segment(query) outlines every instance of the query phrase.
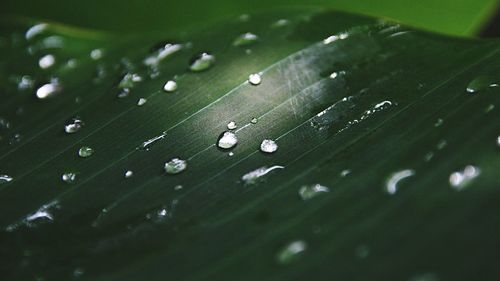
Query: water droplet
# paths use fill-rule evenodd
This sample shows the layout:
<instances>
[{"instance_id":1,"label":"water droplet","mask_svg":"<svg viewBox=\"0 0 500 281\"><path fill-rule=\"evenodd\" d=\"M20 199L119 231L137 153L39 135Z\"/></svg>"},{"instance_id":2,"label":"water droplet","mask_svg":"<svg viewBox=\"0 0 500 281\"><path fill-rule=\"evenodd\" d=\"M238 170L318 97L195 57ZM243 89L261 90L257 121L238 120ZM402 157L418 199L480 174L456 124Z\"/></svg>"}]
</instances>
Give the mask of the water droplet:
<instances>
[{"instance_id":1,"label":"water droplet","mask_svg":"<svg viewBox=\"0 0 500 281\"><path fill-rule=\"evenodd\" d=\"M182 189L184 187L181 185L177 185L174 187L174 191L175 189L177 191Z\"/></svg>"},{"instance_id":2,"label":"water droplet","mask_svg":"<svg viewBox=\"0 0 500 281\"><path fill-rule=\"evenodd\" d=\"M150 139L149 139L141 144L141 145L137 147L137 149L142 150L149 150L151 146L158 142L159 141L165 138L167 134L165 133L167 132L163 132L163 133Z\"/></svg>"},{"instance_id":3,"label":"water droplet","mask_svg":"<svg viewBox=\"0 0 500 281\"><path fill-rule=\"evenodd\" d=\"M238 141L236 135L232 132L224 132L219 138L217 143L218 147L224 149L228 149L232 148L236 145Z\"/></svg>"},{"instance_id":4,"label":"water droplet","mask_svg":"<svg viewBox=\"0 0 500 281\"><path fill-rule=\"evenodd\" d=\"M254 117L254 118L251 119L251 123L254 124L256 124L258 121L258 119Z\"/></svg>"},{"instance_id":5,"label":"water droplet","mask_svg":"<svg viewBox=\"0 0 500 281\"><path fill-rule=\"evenodd\" d=\"M434 126L437 127L441 126L443 123L444 122L443 119L439 118L438 118L435 123Z\"/></svg>"},{"instance_id":6,"label":"water droplet","mask_svg":"<svg viewBox=\"0 0 500 281\"><path fill-rule=\"evenodd\" d=\"M25 36L26 39L29 40L42 33L48 28L48 24L44 23L39 23L41 24L37 24L31 27L26 31Z\"/></svg>"},{"instance_id":7,"label":"water droplet","mask_svg":"<svg viewBox=\"0 0 500 281\"><path fill-rule=\"evenodd\" d=\"M277 262L284 265L296 261L303 252L307 249L307 245L305 241L301 240L297 240L292 242L291 242L278 252L277 257L276 255Z\"/></svg>"},{"instance_id":8,"label":"water droplet","mask_svg":"<svg viewBox=\"0 0 500 281\"><path fill-rule=\"evenodd\" d=\"M167 92L172 92L176 91L177 87L177 83L175 81L171 80L169 80L169 82L168 80L164 86L164 90Z\"/></svg>"},{"instance_id":9,"label":"water droplet","mask_svg":"<svg viewBox=\"0 0 500 281\"><path fill-rule=\"evenodd\" d=\"M402 180L404 179L415 175L415 171L410 169L405 169L407 170L402 170L394 173L390 175L390 176L386 182L386 191L391 195L396 193L399 187L398 188L398 183Z\"/></svg>"},{"instance_id":10,"label":"water droplet","mask_svg":"<svg viewBox=\"0 0 500 281\"><path fill-rule=\"evenodd\" d=\"M238 46L236 47L243 46L247 46L256 43L258 40L259 39L257 35L256 35L252 33L248 32L243 34L242 34L236 38L233 42L233 46Z\"/></svg>"},{"instance_id":11,"label":"water droplet","mask_svg":"<svg viewBox=\"0 0 500 281\"><path fill-rule=\"evenodd\" d=\"M235 155L234 154L233 152L229 152L228 155L229 156L231 157Z\"/></svg>"},{"instance_id":12,"label":"water droplet","mask_svg":"<svg viewBox=\"0 0 500 281\"><path fill-rule=\"evenodd\" d=\"M189 69L194 72L198 72L206 70L211 67L212 67L215 62L215 58L214 56L207 53L201 53L192 59L190 63Z\"/></svg>"},{"instance_id":13,"label":"water droplet","mask_svg":"<svg viewBox=\"0 0 500 281\"><path fill-rule=\"evenodd\" d=\"M152 55L144 59L144 64L153 68L154 68L158 67L159 63L172 55L182 49L182 45L180 44L175 44L167 43L160 48Z\"/></svg>"},{"instance_id":14,"label":"water droplet","mask_svg":"<svg viewBox=\"0 0 500 281\"><path fill-rule=\"evenodd\" d=\"M39 88L37 89L36 94L37 98L41 99L45 99L50 98L56 95L61 90L61 86L59 84L57 80L54 80L49 83L43 85Z\"/></svg>"},{"instance_id":15,"label":"water droplet","mask_svg":"<svg viewBox=\"0 0 500 281\"><path fill-rule=\"evenodd\" d=\"M40 68L45 69L47 69L51 67L55 64L55 58L53 55L49 54L40 58L38 63L39 63Z\"/></svg>"},{"instance_id":16,"label":"water droplet","mask_svg":"<svg viewBox=\"0 0 500 281\"><path fill-rule=\"evenodd\" d=\"M233 130L237 128L237 126L235 122L234 121L230 121L227 125L227 127L229 130Z\"/></svg>"},{"instance_id":17,"label":"water droplet","mask_svg":"<svg viewBox=\"0 0 500 281\"><path fill-rule=\"evenodd\" d=\"M125 88L123 89L118 93L117 97L120 98L125 98L129 96L130 94L130 90L129 88Z\"/></svg>"},{"instance_id":18,"label":"water droplet","mask_svg":"<svg viewBox=\"0 0 500 281\"><path fill-rule=\"evenodd\" d=\"M322 41L324 42L322 43L326 44L330 44L334 42L339 40L343 40L349 37L347 33L341 33L338 35L334 35L330 36Z\"/></svg>"},{"instance_id":19,"label":"water droplet","mask_svg":"<svg viewBox=\"0 0 500 281\"><path fill-rule=\"evenodd\" d=\"M498 146L500 146L500 136L499 137L498 135L497 140L496 142Z\"/></svg>"},{"instance_id":20,"label":"water droplet","mask_svg":"<svg viewBox=\"0 0 500 281\"><path fill-rule=\"evenodd\" d=\"M488 75L481 75L472 80L467 86L466 91L469 93L473 94L485 89L489 87L495 87L499 86L495 77Z\"/></svg>"},{"instance_id":21,"label":"water droplet","mask_svg":"<svg viewBox=\"0 0 500 281\"><path fill-rule=\"evenodd\" d=\"M126 171L124 175L126 177L124 178L129 178L133 176L133 171L129 170L127 171Z\"/></svg>"},{"instance_id":22,"label":"water droplet","mask_svg":"<svg viewBox=\"0 0 500 281\"><path fill-rule=\"evenodd\" d=\"M140 98L137 103L138 106L143 106L147 101L148 100L144 98Z\"/></svg>"},{"instance_id":23,"label":"water droplet","mask_svg":"<svg viewBox=\"0 0 500 281\"><path fill-rule=\"evenodd\" d=\"M250 76L249 74L248 82L253 85L259 85L261 82L261 76L258 74L251 74Z\"/></svg>"},{"instance_id":24,"label":"water droplet","mask_svg":"<svg viewBox=\"0 0 500 281\"><path fill-rule=\"evenodd\" d=\"M32 213L28 215L20 221L13 224L7 226L6 229L7 232L11 232L16 230L23 225L31 228L36 227L44 223L51 222L55 219L54 218L53 211L60 208L58 200L42 205L39 209Z\"/></svg>"},{"instance_id":25,"label":"water droplet","mask_svg":"<svg viewBox=\"0 0 500 281\"><path fill-rule=\"evenodd\" d=\"M21 135L18 133L17 133L9 140L9 144L12 145L16 144L20 142L21 142Z\"/></svg>"},{"instance_id":26,"label":"water droplet","mask_svg":"<svg viewBox=\"0 0 500 281\"><path fill-rule=\"evenodd\" d=\"M142 81L143 79L139 74L133 73L126 73L123 77L118 86L118 88L123 89L129 89L134 87L136 83L138 83Z\"/></svg>"},{"instance_id":27,"label":"water droplet","mask_svg":"<svg viewBox=\"0 0 500 281\"><path fill-rule=\"evenodd\" d=\"M375 110L387 108L387 107L392 106L392 102L390 101L385 101L381 102L375 105L374 108Z\"/></svg>"},{"instance_id":28,"label":"water droplet","mask_svg":"<svg viewBox=\"0 0 500 281\"><path fill-rule=\"evenodd\" d=\"M277 28L286 26L290 24L290 21L286 19L280 19L276 21L270 26L273 28Z\"/></svg>"},{"instance_id":29,"label":"water droplet","mask_svg":"<svg viewBox=\"0 0 500 281\"><path fill-rule=\"evenodd\" d=\"M11 176L7 175L1 175L0 173L0 184L10 182L14 179Z\"/></svg>"},{"instance_id":30,"label":"water droplet","mask_svg":"<svg viewBox=\"0 0 500 281\"><path fill-rule=\"evenodd\" d=\"M17 85L19 90L24 90L33 88L34 84L34 79L27 75L23 75L19 80Z\"/></svg>"},{"instance_id":31,"label":"water droplet","mask_svg":"<svg viewBox=\"0 0 500 281\"><path fill-rule=\"evenodd\" d=\"M90 157L94 152L95 151L91 148L92 147L84 146L80 148L78 152L78 155L83 158Z\"/></svg>"},{"instance_id":32,"label":"water droplet","mask_svg":"<svg viewBox=\"0 0 500 281\"><path fill-rule=\"evenodd\" d=\"M101 49L95 49L91 51L90 56L92 60L97 60L101 59L104 55L104 51Z\"/></svg>"},{"instance_id":33,"label":"water droplet","mask_svg":"<svg viewBox=\"0 0 500 281\"><path fill-rule=\"evenodd\" d=\"M275 141L267 139L266 139L262 141L260 148L261 151L267 153L273 153L278 150L278 146Z\"/></svg>"},{"instance_id":34,"label":"water droplet","mask_svg":"<svg viewBox=\"0 0 500 281\"><path fill-rule=\"evenodd\" d=\"M70 172L66 173L65 172L62 176L62 180L67 183L73 183L76 179L76 173Z\"/></svg>"},{"instance_id":35,"label":"water droplet","mask_svg":"<svg viewBox=\"0 0 500 281\"><path fill-rule=\"evenodd\" d=\"M285 169L283 168L285 167L276 165L269 168L265 167L262 167L252 171L242 176L242 180L245 184L250 185L255 184L264 176L270 172L276 169Z\"/></svg>"},{"instance_id":36,"label":"water droplet","mask_svg":"<svg viewBox=\"0 0 500 281\"><path fill-rule=\"evenodd\" d=\"M345 177L351 173L351 171L347 169L342 171L341 171L340 175L341 177Z\"/></svg>"},{"instance_id":37,"label":"water droplet","mask_svg":"<svg viewBox=\"0 0 500 281\"><path fill-rule=\"evenodd\" d=\"M167 174L177 174L183 171L187 168L187 162L178 158L174 158L167 162L166 161L164 168Z\"/></svg>"},{"instance_id":38,"label":"water droplet","mask_svg":"<svg viewBox=\"0 0 500 281\"><path fill-rule=\"evenodd\" d=\"M474 179L480 175L481 171L479 168L471 165L468 165L461 171L454 172L450 175L449 180L451 187L457 190L461 190L467 187Z\"/></svg>"},{"instance_id":39,"label":"water droplet","mask_svg":"<svg viewBox=\"0 0 500 281\"><path fill-rule=\"evenodd\" d=\"M81 129L84 125L84 122L80 119L78 117L74 117L76 118L72 118L68 123L67 122L64 128L65 132L69 134L75 133Z\"/></svg>"},{"instance_id":40,"label":"water droplet","mask_svg":"<svg viewBox=\"0 0 500 281\"><path fill-rule=\"evenodd\" d=\"M318 184L314 184L312 185L306 185L302 186L299 190L299 194L303 201L304 200L308 200L313 198L321 194L321 193L325 193L330 191L328 187Z\"/></svg>"}]
</instances>

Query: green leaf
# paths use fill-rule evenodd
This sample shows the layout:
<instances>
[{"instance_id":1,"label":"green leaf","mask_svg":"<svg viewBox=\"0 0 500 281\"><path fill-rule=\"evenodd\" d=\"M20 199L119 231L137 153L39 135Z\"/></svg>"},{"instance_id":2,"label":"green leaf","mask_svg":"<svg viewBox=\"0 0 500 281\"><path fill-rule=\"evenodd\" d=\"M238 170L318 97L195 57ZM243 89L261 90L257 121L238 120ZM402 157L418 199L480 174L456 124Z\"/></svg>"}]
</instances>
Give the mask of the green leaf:
<instances>
[{"instance_id":1,"label":"green leaf","mask_svg":"<svg viewBox=\"0 0 500 281\"><path fill-rule=\"evenodd\" d=\"M268 0L240 1L228 0L204 1L194 0L176 1L152 0L148 1L138 0L93 0L81 1L71 0L67 1L49 0L40 1L28 0L4 0L3 6L0 12L8 16L19 15L37 18L43 20L51 20L90 28L114 30L127 33L133 31L147 32L152 30L163 31L167 30L176 31L187 26L196 27L226 19L231 16L237 18L242 14L260 12L283 8L307 6L329 8L368 15L393 19L416 27L448 34L459 35L474 35L481 28L498 6L498 0L420 0L416 1L386 0L355 1L349 0Z\"/></svg>"},{"instance_id":2,"label":"green leaf","mask_svg":"<svg viewBox=\"0 0 500 281\"><path fill-rule=\"evenodd\" d=\"M236 20L173 38L160 34L117 36L52 25L38 25L26 35L26 26L2 25L0 72L0 174L7 175L0 178L0 233L1 273L5 280L341 280L494 280L498 274L496 252L498 245L498 150L499 102L498 75L500 42L496 40L464 40L429 34L359 16L335 12L293 11L253 15L246 21ZM231 149L218 149L216 143L231 121L236 122L237 145ZM188 63L205 51L216 58L204 71L191 71ZM248 31L259 37L244 46L233 46L235 40ZM260 147L264 139L274 140L279 148L273 153L263 153ZM246 82L250 74L260 74L261 80L256 86ZM178 88L164 91L164 84L174 80Z\"/></svg>"}]
</instances>

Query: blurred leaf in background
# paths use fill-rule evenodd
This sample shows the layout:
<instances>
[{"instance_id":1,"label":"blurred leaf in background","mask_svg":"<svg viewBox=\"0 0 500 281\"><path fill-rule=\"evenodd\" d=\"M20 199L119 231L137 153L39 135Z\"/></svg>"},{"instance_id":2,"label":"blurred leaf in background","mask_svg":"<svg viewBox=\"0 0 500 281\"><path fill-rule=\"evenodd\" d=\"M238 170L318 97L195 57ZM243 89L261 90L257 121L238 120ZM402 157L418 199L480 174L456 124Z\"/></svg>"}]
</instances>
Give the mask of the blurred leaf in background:
<instances>
[{"instance_id":1,"label":"blurred leaf in background","mask_svg":"<svg viewBox=\"0 0 500 281\"><path fill-rule=\"evenodd\" d=\"M19 15L36 18L43 20L51 20L88 28L112 30L123 32L140 31L170 31L200 24L205 24L226 18L239 16L240 14L286 8L303 5L337 9L379 17L389 18L416 27L438 32L456 35L473 35L493 13L498 3L498 0L308 0L254 0L250 1L218 0L207 1L193 0L176 1L156 0L89 0L85 1L73 0L60 1L54 0L35 1L31 0L3 0L0 7L0 13L7 15Z\"/></svg>"}]
</instances>

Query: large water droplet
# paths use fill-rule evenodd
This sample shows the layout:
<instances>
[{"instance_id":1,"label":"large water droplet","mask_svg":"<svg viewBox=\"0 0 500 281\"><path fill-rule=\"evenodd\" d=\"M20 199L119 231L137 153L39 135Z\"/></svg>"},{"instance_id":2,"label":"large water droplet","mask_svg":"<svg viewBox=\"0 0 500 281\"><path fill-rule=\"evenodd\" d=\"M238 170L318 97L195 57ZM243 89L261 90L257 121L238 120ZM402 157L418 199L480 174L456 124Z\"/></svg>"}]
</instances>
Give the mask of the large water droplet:
<instances>
[{"instance_id":1,"label":"large water droplet","mask_svg":"<svg viewBox=\"0 0 500 281\"><path fill-rule=\"evenodd\" d=\"M276 165L269 168L266 167L262 167L252 171L242 176L242 180L245 184L250 185L258 183L259 179L260 181L263 176L276 169L285 169L283 168L285 167Z\"/></svg>"},{"instance_id":2,"label":"large water droplet","mask_svg":"<svg viewBox=\"0 0 500 281\"><path fill-rule=\"evenodd\" d=\"M406 169L394 173L390 175L386 182L386 191L390 194L395 194L399 188L398 185L399 182L404 179L415 175L415 171L410 169Z\"/></svg>"},{"instance_id":3,"label":"large water droplet","mask_svg":"<svg viewBox=\"0 0 500 281\"><path fill-rule=\"evenodd\" d=\"M277 152L278 147L277 143L275 141L267 139L266 139L262 141L260 148L261 151L267 153L274 153L276 150Z\"/></svg>"},{"instance_id":4,"label":"large water droplet","mask_svg":"<svg viewBox=\"0 0 500 281\"><path fill-rule=\"evenodd\" d=\"M56 95L61 90L61 86L59 84L57 80L54 80L49 83L43 85L39 88L37 89L36 94L37 98L41 99L45 99L50 98Z\"/></svg>"},{"instance_id":5,"label":"large water droplet","mask_svg":"<svg viewBox=\"0 0 500 281\"><path fill-rule=\"evenodd\" d=\"M85 146L84 146L79 149L78 154L80 157L85 158L90 157L94 152L94 151L91 147Z\"/></svg>"},{"instance_id":6,"label":"large water droplet","mask_svg":"<svg viewBox=\"0 0 500 281\"><path fill-rule=\"evenodd\" d=\"M467 86L466 91L471 94L479 92L479 91L487 89L489 87L498 87L499 85L497 81L499 80L495 77L490 75L481 75L472 80Z\"/></svg>"},{"instance_id":7,"label":"large water droplet","mask_svg":"<svg viewBox=\"0 0 500 281\"><path fill-rule=\"evenodd\" d=\"M177 87L177 83L175 81L171 80L169 82L168 80L164 86L164 91L168 92L172 92L176 91Z\"/></svg>"},{"instance_id":8,"label":"large water droplet","mask_svg":"<svg viewBox=\"0 0 500 281\"><path fill-rule=\"evenodd\" d=\"M189 69L194 72L198 72L206 70L211 67L212 67L215 62L215 58L213 55L206 53L201 53L192 59L190 63Z\"/></svg>"},{"instance_id":9,"label":"large water droplet","mask_svg":"<svg viewBox=\"0 0 500 281\"><path fill-rule=\"evenodd\" d=\"M328 187L318 184L314 184L312 185L306 185L302 186L299 190L299 194L302 199L304 200L308 200L313 198L321 194L321 193L325 193L330 191Z\"/></svg>"},{"instance_id":10,"label":"large water droplet","mask_svg":"<svg viewBox=\"0 0 500 281\"><path fill-rule=\"evenodd\" d=\"M238 141L236 135L232 132L224 132L219 138L217 143L218 147L224 149L228 149L232 148L236 145Z\"/></svg>"},{"instance_id":11,"label":"large water droplet","mask_svg":"<svg viewBox=\"0 0 500 281\"><path fill-rule=\"evenodd\" d=\"M259 85L261 82L261 76L258 74L251 74L250 76L249 74L248 82L253 85Z\"/></svg>"},{"instance_id":12,"label":"large water droplet","mask_svg":"<svg viewBox=\"0 0 500 281\"><path fill-rule=\"evenodd\" d=\"M1 175L0 173L0 184L10 182L14 179L11 176L7 175Z\"/></svg>"},{"instance_id":13,"label":"large water droplet","mask_svg":"<svg viewBox=\"0 0 500 281\"><path fill-rule=\"evenodd\" d=\"M62 180L67 183L73 183L76 179L76 173L70 172L66 173L65 172L62 176Z\"/></svg>"},{"instance_id":14,"label":"large water droplet","mask_svg":"<svg viewBox=\"0 0 500 281\"><path fill-rule=\"evenodd\" d=\"M467 187L474 179L480 175L481 171L479 168L471 165L467 165L464 169L460 171L454 172L450 175L449 180L451 187L457 190L461 190Z\"/></svg>"},{"instance_id":15,"label":"large water droplet","mask_svg":"<svg viewBox=\"0 0 500 281\"><path fill-rule=\"evenodd\" d=\"M258 40L259 39L257 35L256 35L252 33L249 32L242 34L236 38L233 42L233 46L247 46L256 43Z\"/></svg>"},{"instance_id":16,"label":"large water droplet","mask_svg":"<svg viewBox=\"0 0 500 281\"><path fill-rule=\"evenodd\" d=\"M40 68L45 69L47 69L51 67L55 64L55 58L53 55L49 54L44 56L39 59L39 64Z\"/></svg>"},{"instance_id":17,"label":"large water droplet","mask_svg":"<svg viewBox=\"0 0 500 281\"><path fill-rule=\"evenodd\" d=\"M227 128L230 130L233 130L237 128L237 126L235 122L233 121L232 121L227 124Z\"/></svg>"},{"instance_id":18,"label":"large water droplet","mask_svg":"<svg viewBox=\"0 0 500 281\"><path fill-rule=\"evenodd\" d=\"M187 162L184 160L178 158L174 158L169 161L165 163L164 170L165 168L166 173L171 174L176 174L180 173L186 169L187 167Z\"/></svg>"},{"instance_id":19,"label":"large water droplet","mask_svg":"<svg viewBox=\"0 0 500 281\"><path fill-rule=\"evenodd\" d=\"M278 252L277 257L276 255L277 262L284 265L296 261L303 252L307 249L307 245L305 241L301 240L297 240L292 242L291 242Z\"/></svg>"},{"instance_id":20,"label":"large water droplet","mask_svg":"<svg viewBox=\"0 0 500 281\"><path fill-rule=\"evenodd\" d=\"M76 118L72 118L65 126L64 129L66 133L70 134L75 133L81 129L84 125L84 122L80 119L78 117L74 117Z\"/></svg>"}]
</instances>

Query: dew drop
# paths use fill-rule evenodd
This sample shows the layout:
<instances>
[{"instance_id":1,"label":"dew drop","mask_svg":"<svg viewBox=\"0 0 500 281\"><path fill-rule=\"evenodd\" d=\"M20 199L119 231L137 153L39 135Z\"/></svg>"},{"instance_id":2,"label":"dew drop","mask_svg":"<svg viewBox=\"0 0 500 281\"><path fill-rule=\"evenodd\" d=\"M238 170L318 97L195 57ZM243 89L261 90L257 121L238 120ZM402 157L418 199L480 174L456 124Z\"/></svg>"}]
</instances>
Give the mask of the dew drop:
<instances>
[{"instance_id":1,"label":"dew drop","mask_svg":"<svg viewBox=\"0 0 500 281\"><path fill-rule=\"evenodd\" d=\"M450 175L449 180L451 187L456 190L462 190L468 186L474 179L480 175L481 171L479 168L471 165L467 165L463 170L454 172Z\"/></svg>"},{"instance_id":2,"label":"dew drop","mask_svg":"<svg viewBox=\"0 0 500 281\"><path fill-rule=\"evenodd\" d=\"M10 182L14 179L11 176L7 175L1 175L0 173L0 184Z\"/></svg>"},{"instance_id":3,"label":"dew drop","mask_svg":"<svg viewBox=\"0 0 500 281\"><path fill-rule=\"evenodd\" d=\"M62 176L62 180L67 183L73 183L76 179L76 173L70 172L66 173L65 172Z\"/></svg>"},{"instance_id":4,"label":"dew drop","mask_svg":"<svg viewBox=\"0 0 500 281\"><path fill-rule=\"evenodd\" d=\"M340 175L341 177L345 177L349 175L351 172L351 170L346 169L342 171L341 171Z\"/></svg>"},{"instance_id":5,"label":"dew drop","mask_svg":"<svg viewBox=\"0 0 500 281\"><path fill-rule=\"evenodd\" d=\"M27 75L23 75L19 80L17 86L19 90L24 90L33 88L34 84L34 79Z\"/></svg>"},{"instance_id":6,"label":"dew drop","mask_svg":"<svg viewBox=\"0 0 500 281\"><path fill-rule=\"evenodd\" d=\"M38 63L39 63L40 68L45 69L47 69L51 67L55 64L55 58L53 55L49 54L40 58Z\"/></svg>"},{"instance_id":7,"label":"dew drop","mask_svg":"<svg viewBox=\"0 0 500 281\"><path fill-rule=\"evenodd\" d=\"M153 68L157 68L160 63L160 62L174 54L182 49L182 45L180 44L174 44L168 43L164 45L152 55L145 58L143 62L144 64Z\"/></svg>"},{"instance_id":8,"label":"dew drop","mask_svg":"<svg viewBox=\"0 0 500 281\"><path fill-rule=\"evenodd\" d=\"M144 98L140 98L137 103L138 106L143 106L147 101L148 100Z\"/></svg>"},{"instance_id":9,"label":"dew drop","mask_svg":"<svg viewBox=\"0 0 500 281\"><path fill-rule=\"evenodd\" d=\"M234 154L233 152L229 152L228 155L229 156L231 157L235 155Z\"/></svg>"},{"instance_id":10,"label":"dew drop","mask_svg":"<svg viewBox=\"0 0 500 281\"><path fill-rule=\"evenodd\" d=\"M258 123L258 119L254 117L254 118L251 119L251 123L253 124L257 124Z\"/></svg>"},{"instance_id":11,"label":"dew drop","mask_svg":"<svg viewBox=\"0 0 500 281\"><path fill-rule=\"evenodd\" d=\"M42 100L53 97L54 96L59 92L60 92L61 88L57 80L55 80L50 83L45 84L41 86L41 87L37 89L36 94L37 98Z\"/></svg>"},{"instance_id":12,"label":"dew drop","mask_svg":"<svg viewBox=\"0 0 500 281\"><path fill-rule=\"evenodd\" d=\"M85 146L84 146L79 149L78 154L80 157L85 158L90 157L94 152L94 151L91 147Z\"/></svg>"},{"instance_id":13,"label":"dew drop","mask_svg":"<svg viewBox=\"0 0 500 281\"><path fill-rule=\"evenodd\" d=\"M235 122L234 121L230 121L227 125L227 127L229 130L233 130L237 128L237 126Z\"/></svg>"},{"instance_id":14,"label":"dew drop","mask_svg":"<svg viewBox=\"0 0 500 281\"><path fill-rule=\"evenodd\" d=\"M176 174L180 173L186 169L187 167L187 162L184 160L178 158L174 158L169 161L165 163L164 168L167 174Z\"/></svg>"},{"instance_id":15,"label":"dew drop","mask_svg":"<svg viewBox=\"0 0 500 281\"><path fill-rule=\"evenodd\" d=\"M313 198L321 194L321 193L325 193L330 191L328 187L318 184L315 184L311 185L303 185L299 190L299 195L302 199L303 200L308 200Z\"/></svg>"},{"instance_id":16,"label":"dew drop","mask_svg":"<svg viewBox=\"0 0 500 281\"><path fill-rule=\"evenodd\" d=\"M169 82L168 80L164 86L164 91L169 92L173 92L177 90L177 83L175 81L171 80L169 80Z\"/></svg>"},{"instance_id":17,"label":"dew drop","mask_svg":"<svg viewBox=\"0 0 500 281\"><path fill-rule=\"evenodd\" d=\"M73 118L65 125L64 129L66 133L71 134L78 132L84 125L84 122L80 119L78 117L74 117L76 118Z\"/></svg>"},{"instance_id":18,"label":"dew drop","mask_svg":"<svg viewBox=\"0 0 500 281\"><path fill-rule=\"evenodd\" d=\"M127 178L131 178L133 175L134 174L133 171L129 170L127 171L126 171L124 175L126 179Z\"/></svg>"},{"instance_id":19,"label":"dew drop","mask_svg":"<svg viewBox=\"0 0 500 281\"><path fill-rule=\"evenodd\" d=\"M284 265L289 264L297 260L302 253L307 249L307 245L305 241L301 240L297 240L290 243L283 248L279 251L276 257L277 262Z\"/></svg>"},{"instance_id":20,"label":"dew drop","mask_svg":"<svg viewBox=\"0 0 500 281\"><path fill-rule=\"evenodd\" d=\"M326 46L326 44L330 44L334 42L339 40L343 40L349 37L347 33L341 33L338 35L334 35L330 36L327 38L323 40L323 42Z\"/></svg>"},{"instance_id":21,"label":"dew drop","mask_svg":"<svg viewBox=\"0 0 500 281\"><path fill-rule=\"evenodd\" d=\"M213 55L206 53L201 53L192 59L190 63L189 69L194 72L198 72L206 70L213 66L215 62L215 58Z\"/></svg>"},{"instance_id":22,"label":"dew drop","mask_svg":"<svg viewBox=\"0 0 500 281\"><path fill-rule=\"evenodd\" d=\"M398 183L402 180L404 179L415 175L415 171L410 169L406 169L394 173L390 175L386 182L386 191L390 194L392 195L396 193L399 187L398 188Z\"/></svg>"},{"instance_id":23,"label":"dew drop","mask_svg":"<svg viewBox=\"0 0 500 281\"><path fill-rule=\"evenodd\" d=\"M184 187L181 185L177 185L174 187L174 191L175 189L177 191L182 189Z\"/></svg>"},{"instance_id":24,"label":"dew drop","mask_svg":"<svg viewBox=\"0 0 500 281\"><path fill-rule=\"evenodd\" d=\"M90 52L90 58L93 60L100 60L104 55L104 51L101 49L95 49Z\"/></svg>"},{"instance_id":25,"label":"dew drop","mask_svg":"<svg viewBox=\"0 0 500 281\"><path fill-rule=\"evenodd\" d=\"M236 47L242 46L246 46L251 45L257 42L259 38L258 36L252 33L248 32L243 34L242 34L236 38L233 42L233 46L238 46Z\"/></svg>"},{"instance_id":26,"label":"dew drop","mask_svg":"<svg viewBox=\"0 0 500 281\"><path fill-rule=\"evenodd\" d=\"M48 28L48 24L44 23L39 23L41 24L37 24L31 27L26 31L25 36L26 39L29 40L42 33Z\"/></svg>"},{"instance_id":27,"label":"dew drop","mask_svg":"<svg viewBox=\"0 0 500 281\"><path fill-rule=\"evenodd\" d=\"M261 151L267 153L273 153L278 150L278 146L275 141L267 139L266 139L262 141L260 148Z\"/></svg>"},{"instance_id":28,"label":"dew drop","mask_svg":"<svg viewBox=\"0 0 500 281\"><path fill-rule=\"evenodd\" d=\"M126 73L123 77L119 84L118 83L118 88L123 89L129 89L134 87L136 83L138 83L142 81L143 79L139 74L133 73Z\"/></svg>"},{"instance_id":29,"label":"dew drop","mask_svg":"<svg viewBox=\"0 0 500 281\"><path fill-rule=\"evenodd\" d=\"M283 168L285 167L276 165L269 168L265 167L261 167L246 174L242 176L241 180L246 184L248 185L252 185L258 183L261 178L270 172L277 169L285 169Z\"/></svg>"},{"instance_id":30,"label":"dew drop","mask_svg":"<svg viewBox=\"0 0 500 281\"><path fill-rule=\"evenodd\" d=\"M219 138L217 144L219 148L224 149L228 149L232 148L236 145L238 141L236 135L232 132L224 132Z\"/></svg>"},{"instance_id":31,"label":"dew drop","mask_svg":"<svg viewBox=\"0 0 500 281\"><path fill-rule=\"evenodd\" d=\"M250 76L249 74L248 82L253 85L259 85L261 82L261 76L258 74L251 74Z\"/></svg>"}]
</instances>

